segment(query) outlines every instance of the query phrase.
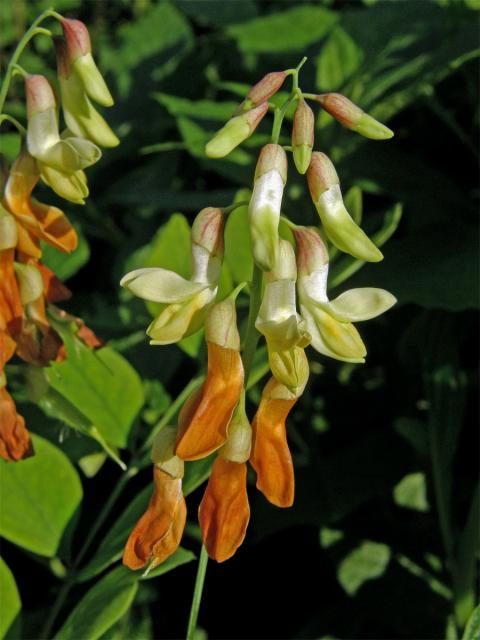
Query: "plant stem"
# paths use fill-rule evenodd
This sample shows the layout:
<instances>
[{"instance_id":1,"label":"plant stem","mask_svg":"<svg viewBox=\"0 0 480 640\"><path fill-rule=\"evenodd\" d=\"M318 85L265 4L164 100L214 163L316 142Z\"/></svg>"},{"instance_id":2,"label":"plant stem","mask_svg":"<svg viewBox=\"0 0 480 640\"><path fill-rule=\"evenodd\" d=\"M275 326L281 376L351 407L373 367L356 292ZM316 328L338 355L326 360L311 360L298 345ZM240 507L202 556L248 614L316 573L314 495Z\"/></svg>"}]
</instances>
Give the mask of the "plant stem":
<instances>
[{"instance_id":1,"label":"plant stem","mask_svg":"<svg viewBox=\"0 0 480 640\"><path fill-rule=\"evenodd\" d=\"M288 109L293 102L301 97L302 93L299 88L298 83L298 76L301 68L307 59L305 56L294 70L290 70L292 77L292 89L288 98L280 108L276 108L274 112L274 122L272 128L271 142L277 144L278 142L284 117Z\"/></svg>"},{"instance_id":2,"label":"plant stem","mask_svg":"<svg viewBox=\"0 0 480 640\"><path fill-rule=\"evenodd\" d=\"M202 545L195 582L194 592L189 619L186 640L193 640L197 626L197 621L200 607L208 560L208 555L204 545Z\"/></svg>"},{"instance_id":3,"label":"plant stem","mask_svg":"<svg viewBox=\"0 0 480 640\"><path fill-rule=\"evenodd\" d=\"M32 24L30 28L26 32L18 44L11 58L6 71L5 77L0 90L0 113L2 112L8 92L13 73L19 59L30 40L37 34L45 34L49 33L48 31L38 27L46 18L51 17L61 20L62 16L56 12L50 9L48 9L41 14Z\"/></svg>"}]
</instances>

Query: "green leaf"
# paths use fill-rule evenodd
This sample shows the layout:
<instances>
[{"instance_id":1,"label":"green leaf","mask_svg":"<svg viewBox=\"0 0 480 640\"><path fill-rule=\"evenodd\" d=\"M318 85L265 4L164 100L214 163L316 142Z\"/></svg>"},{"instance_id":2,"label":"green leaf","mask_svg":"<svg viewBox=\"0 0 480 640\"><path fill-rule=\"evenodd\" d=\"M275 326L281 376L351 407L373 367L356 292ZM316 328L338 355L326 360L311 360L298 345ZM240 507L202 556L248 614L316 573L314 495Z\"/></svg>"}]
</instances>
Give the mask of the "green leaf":
<instances>
[{"instance_id":1,"label":"green leaf","mask_svg":"<svg viewBox=\"0 0 480 640\"><path fill-rule=\"evenodd\" d=\"M225 33L235 39L239 48L245 53L271 53L287 51L302 51L308 46L326 35L338 19L336 14L322 7L308 5L304 5L246 22L228 27Z\"/></svg>"},{"instance_id":2,"label":"green leaf","mask_svg":"<svg viewBox=\"0 0 480 640\"><path fill-rule=\"evenodd\" d=\"M251 280L253 268L253 263L249 225L248 218L248 206L243 206L236 209L229 215L225 232L225 260L229 267L235 284ZM237 201L249 201L251 194L249 190L244 189L238 192L235 199Z\"/></svg>"},{"instance_id":3,"label":"green leaf","mask_svg":"<svg viewBox=\"0 0 480 640\"><path fill-rule=\"evenodd\" d=\"M336 26L330 34L326 42L323 46L317 59L317 75L316 86L319 91L337 91L341 89L346 82L358 68L362 61L363 55L361 50L349 34L339 26Z\"/></svg>"},{"instance_id":4,"label":"green leaf","mask_svg":"<svg viewBox=\"0 0 480 640\"><path fill-rule=\"evenodd\" d=\"M391 554L390 548L386 545L369 541L364 541L343 559L338 568L337 576L340 583L347 593L351 596L355 595L358 590L365 582L379 577L383 575L390 560Z\"/></svg>"},{"instance_id":5,"label":"green leaf","mask_svg":"<svg viewBox=\"0 0 480 640\"><path fill-rule=\"evenodd\" d=\"M0 521L0 534L12 542L33 552L48 557L53 557L58 549L63 532L81 501L82 497L82 487L77 473L66 456L56 447L41 437L32 435L35 456L14 464L0 461L2 517Z\"/></svg>"},{"instance_id":6,"label":"green leaf","mask_svg":"<svg viewBox=\"0 0 480 640\"><path fill-rule=\"evenodd\" d=\"M77 640L81 639L96 640L123 616L133 602L138 586L135 575L131 573L126 573L122 566L114 569L95 584L78 603L54 638L58 640Z\"/></svg>"},{"instance_id":7,"label":"green leaf","mask_svg":"<svg viewBox=\"0 0 480 640\"><path fill-rule=\"evenodd\" d=\"M174 118L181 116L188 116L197 119L202 119L214 121L225 122L231 117L238 105L238 102L219 102L211 100L202 100L194 101L183 98L162 93L154 93L153 95L158 102L163 105Z\"/></svg>"},{"instance_id":8,"label":"green leaf","mask_svg":"<svg viewBox=\"0 0 480 640\"><path fill-rule=\"evenodd\" d=\"M144 402L144 391L138 374L122 356L107 346L94 351L80 341L65 323L52 320L52 324L60 334L67 350L67 359L59 363L52 363L45 371L46 378L52 387L63 396L84 415L107 443L114 446L125 447L133 422Z\"/></svg>"},{"instance_id":9,"label":"green leaf","mask_svg":"<svg viewBox=\"0 0 480 640\"><path fill-rule=\"evenodd\" d=\"M477 484L472 500L466 524L459 538L457 556L457 567L454 578L455 612L457 623L460 627L463 627L474 609L475 603L476 579L476 559L480 545L478 534L478 524L480 520L480 499L479 488Z\"/></svg>"},{"instance_id":10,"label":"green leaf","mask_svg":"<svg viewBox=\"0 0 480 640\"><path fill-rule=\"evenodd\" d=\"M78 236L78 246L72 253L66 254L61 252L44 242L41 243L42 249L42 262L53 271L60 280L64 281L73 276L78 271L88 262L90 255L90 248L87 240L79 226L75 225L75 229Z\"/></svg>"},{"instance_id":11,"label":"green leaf","mask_svg":"<svg viewBox=\"0 0 480 640\"><path fill-rule=\"evenodd\" d=\"M2 614L0 617L0 638L3 638L21 610L21 602L20 597L14 576L2 558L0 558L0 600L2 607Z\"/></svg>"},{"instance_id":12,"label":"green leaf","mask_svg":"<svg viewBox=\"0 0 480 640\"><path fill-rule=\"evenodd\" d=\"M179 547L176 552L161 564L148 573L143 579L148 580L158 577L180 566L193 561L196 557L192 551ZM141 576L143 570L140 570L137 575Z\"/></svg>"},{"instance_id":13,"label":"green leaf","mask_svg":"<svg viewBox=\"0 0 480 640\"><path fill-rule=\"evenodd\" d=\"M406 475L394 488L393 493L395 503L400 506L423 512L429 511L429 506L427 498L425 475L421 472L417 472Z\"/></svg>"},{"instance_id":14,"label":"green leaf","mask_svg":"<svg viewBox=\"0 0 480 640\"><path fill-rule=\"evenodd\" d=\"M467 624L463 635L461 640L477 640L480 636L480 603L472 613Z\"/></svg>"},{"instance_id":15,"label":"green leaf","mask_svg":"<svg viewBox=\"0 0 480 640\"><path fill-rule=\"evenodd\" d=\"M152 492L152 486L148 485L138 494L123 512L110 530L103 539L95 555L79 574L78 579L81 583L98 574L111 564L121 558L125 544L131 531L140 517L145 511ZM185 477L183 483L183 492L186 497L207 479L209 475L214 456L210 456L204 459L189 463L186 467ZM157 570L152 571L153 576L160 575ZM165 565L161 564L158 568L159 571ZM182 555L177 557L177 560L186 556ZM172 563L175 556L171 556Z\"/></svg>"}]
</instances>

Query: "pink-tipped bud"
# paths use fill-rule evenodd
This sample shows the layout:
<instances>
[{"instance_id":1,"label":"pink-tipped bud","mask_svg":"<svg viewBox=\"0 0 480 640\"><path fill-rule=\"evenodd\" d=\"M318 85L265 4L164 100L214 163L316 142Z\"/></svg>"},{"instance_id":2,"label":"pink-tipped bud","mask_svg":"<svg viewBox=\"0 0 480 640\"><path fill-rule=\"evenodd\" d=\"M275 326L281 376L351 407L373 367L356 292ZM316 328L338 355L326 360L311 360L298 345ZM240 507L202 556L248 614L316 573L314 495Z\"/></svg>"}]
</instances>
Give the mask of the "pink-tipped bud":
<instances>
[{"instance_id":1,"label":"pink-tipped bud","mask_svg":"<svg viewBox=\"0 0 480 640\"><path fill-rule=\"evenodd\" d=\"M286 183L287 177L287 157L283 148L277 144L271 143L264 146L261 151L256 166L254 179L256 181L263 175L275 169L280 175L284 184Z\"/></svg>"},{"instance_id":2,"label":"pink-tipped bud","mask_svg":"<svg viewBox=\"0 0 480 640\"><path fill-rule=\"evenodd\" d=\"M72 62L81 56L91 53L91 42L89 33L85 24L79 20L73 19L62 19L62 26L65 39L68 56L71 62Z\"/></svg>"},{"instance_id":3,"label":"pink-tipped bud","mask_svg":"<svg viewBox=\"0 0 480 640\"><path fill-rule=\"evenodd\" d=\"M49 81L42 75L28 75L25 79L25 88L27 103L27 116L29 118L38 113L43 112L49 109L55 109L56 105L55 95Z\"/></svg>"},{"instance_id":4,"label":"pink-tipped bud","mask_svg":"<svg viewBox=\"0 0 480 640\"><path fill-rule=\"evenodd\" d=\"M327 112L344 126L370 139L378 140L389 139L394 135L390 129L369 115L343 95L336 93L329 93L316 96L316 100L322 107Z\"/></svg>"},{"instance_id":5,"label":"pink-tipped bud","mask_svg":"<svg viewBox=\"0 0 480 640\"><path fill-rule=\"evenodd\" d=\"M268 110L268 103L263 103L257 107L233 117L225 124L205 146L205 152L208 158L219 158L224 157L251 135L265 115Z\"/></svg>"},{"instance_id":6,"label":"pink-tipped bud","mask_svg":"<svg viewBox=\"0 0 480 640\"><path fill-rule=\"evenodd\" d=\"M314 141L314 113L303 98L301 98L295 111L292 134L292 142L294 162L299 173L305 174L310 163Z\"/></svg>"},{"instance_id":7,"label":"pink-tipped bud","mask_svg":"<svg viewBox=\"0 0 480 640\"><path fill-rule=\"evenodd\" d=\"M310 274L326 266L328 267L329 258L327 249L317 229L313 227L301 227L297 226L293 231L296 243L297 271L299 277Z\"/></svg>"},{"instance_id":8,"label":"pink-tipped bud","mask_svg":"<svg viewBox=\"0 0 480 640\"><path fill-rule=\"evenodd\" d=\"M220 208L207 207L199 212L194 221L192 227L191 235L193 243L202 247L211 255L222 257L224 248L224 233L225 216Z\"/></svg>"},{"instance_id":9,"label":"pink-tipped bud","mask_svg":"<svg viewBox=\"0 0 480 640\"><path fill-rule=\"evenodd\" d=\"M307 172L307 179L310 192L313 202L316 203L323 192L329 189L332 185L339 184L339 179L337 173L333 164L330 160L327 155L321 152L314 152Z\"/></svg>"},{"instance_id":10,"label":"pink-tipped bud","mask_svg":"<svg viewBox=\"0 0 480 640\"><path fill-rule=\"evenodd\" d=\"M267 74L258 82L252 87L247 95L246 101L250 101L252 106L256 106L266 101L274 95L282 86L287 76L286 71L279 71L277 72L271 72Z\"/></svg>"},{"instance_id":11,"label":"pink-tipped bud","mask_svg":"<svg viewBox=\"0 0 480 640\"><path fill-rule=\"evenodd\" d=\"M66 42L63 38L59 37L55 37L54 40L56 56L57 64L57 73L60 78L68 78L71 73L71 67L68 55L67 47Z\"/></svg>"}]
</instances>

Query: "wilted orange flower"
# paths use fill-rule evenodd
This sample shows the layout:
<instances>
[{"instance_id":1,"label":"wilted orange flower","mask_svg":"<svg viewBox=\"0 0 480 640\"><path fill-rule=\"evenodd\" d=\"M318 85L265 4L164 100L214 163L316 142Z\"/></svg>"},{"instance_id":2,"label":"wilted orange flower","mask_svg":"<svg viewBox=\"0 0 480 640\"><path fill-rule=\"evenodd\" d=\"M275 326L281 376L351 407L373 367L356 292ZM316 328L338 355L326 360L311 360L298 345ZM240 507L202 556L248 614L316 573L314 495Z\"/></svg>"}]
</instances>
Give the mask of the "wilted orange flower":
<instances>
[{"instance_id":1,"label":"wilted orange flower","mask_svg":"<svg viewBox=\"0 0 480 640\"><path fill-rule=\"evenodd\" d=\"M18 286L14 270L14 249L8 249L4 251L0 251L0 320L10 335L15 336L21 329L23 310Z\"/></svg>"},{"instance_id":2,"label":"wilted orange flower","mask_svg":"<svg viewBox=\"0 0 480 640\"><path fill-rule=\"evenodd\" d=\"M250 462L257 473L257 487L272 504L281 507L288 507L292 505L294 500L294 473L293 464L287 441L285 423L287 416L298 399L299 395L295 395L272 377L264 388L260 404L252 424L253 434L252 450L250 458Z\"/></svg>"},{"instance_id":3,"label":"wilted orange flower","mask_svg":"<svg viewBox=\"0 0 480 640\"><path fill-rule=\"evenodd\" d=\"M137 523L129 537L123 554L123 564L134 570L142 567L150 561L150 568L155 567L174 553L179 546L186 520L186 506L182 491L182 479L173 477L168 473L154 465L154 491L146 511Z\"/></svg>"},{"instance_id":4,"label":"wilted orange flower","mask_svg":"<svg viewBox=\"0 0 480 640\"><path fill-rule=\"evenodd\" d=\"M199 519L203 540L209 557L219 562L223 562L233 556L237 549L243 542L250 517L250 512L246 487L246 480L247 474L246 463L238 463L226 459L219 455L214 463L207 487L199 508Z\"/></svg>"},{"instance_id":5,"label":"wilted orange flower","mask_svg":"<svg viewBox=\"0 0 480 640\"><path fill-rule=\"evenodd\" d=\"M0 390L0 456L6 460L12 461L16 461L33 455L33 450L29 432L25 426L24 418L17 413L15 405L12 398L3 386Z\"/></svg>"},{"instance_id":6,"label":"wilted orange flower","mask_svg":"<svg viewBox=\"0 0 480 640\"><path fill-rule=\"evenodd\" d=\"M240 341L236 321L235 300L230 297L210 308L206 321L206 337L208 348L208 366L206 379L199 392L190 398L179 417L179 428L175 452L182 460L193 460L205 457L223 445L227 438L227 428L242 391L244 375L243 365L239 351Z\"/></svg>"}]
</instances>

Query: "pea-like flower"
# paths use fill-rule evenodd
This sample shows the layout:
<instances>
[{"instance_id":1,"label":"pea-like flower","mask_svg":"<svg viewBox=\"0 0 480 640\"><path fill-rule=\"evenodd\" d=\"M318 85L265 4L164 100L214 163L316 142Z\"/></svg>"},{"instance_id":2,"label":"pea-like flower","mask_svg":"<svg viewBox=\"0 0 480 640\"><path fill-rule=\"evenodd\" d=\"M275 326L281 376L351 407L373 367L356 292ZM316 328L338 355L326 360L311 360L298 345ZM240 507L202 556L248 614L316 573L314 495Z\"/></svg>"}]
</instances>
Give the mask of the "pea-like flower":
<instances>
[{"instance_id":1,"label":"pea-like flower","mask_svg":"<svg viewBox=\"0 0 480 640\"><path fill-rule=\"evenodd\" d=\"M303 388L294 393L275 379L271 377L263 391L259 407L252 423L253 435L252 449L250 457L250 462L257 474L257 487L272 504L281 507L288 507L292 505L294 500L294 470L291 456L287 441L285 423L289 413L302 393Z\"/></svg>"},{"instance_id":2,"label":"pea-like flower","mask_svg":"<svg viewBox=\"0 0 480 640\"><path fill-rule=\"evenodd\" d=\"M244 372L240 352L240 339L236 323L235 291L230 297L215 305L209 310L205 323L205 334L208 350L208 366L206 379L199 391L192 395L180 412L179 421L179 428L175 453L184 460L193 460L205 457L222 446L227 439L227 429L242 392L244 379Z\"/></svg>"},{"instance_id":3,"label":"pea-like flower","mask_svg":"<svg viewBox=\"0 0 480 640\"><path fill-rule=\"evenodd\" d=\"M313 228L295 227L294 232L297 248L297 264L298 276L297 285L301 313L307 324L308 330L312 337L311 346L323 355L347 362L365 362L366 348L357 330L352 323L376 317L391 308L396 302L395 297L385 290L374 288L359 288L346 291L330 302L327 295L328 259L328 252L317 229Z\"/></svg>"},{"instance_id":4,"label":"pea-like flower","mask_svg":"<svg viewBox=\"0 0 480 640\"><path fill-rule=\"evenodd\" d=\"M67 130L61 137L59 132L56 99L52 88L46 77L39 75L28 75L25 80L28 119L27 142L29 153L37 160L42 178L48 185L62 197L73 202L82 203L88 194L88 190L83 169L97 162L101 156L101 150L90 141L80 137L71 136Z\"/></svg>"},{"instance_id":5,"label":"pea-like flower","mask_svg":"<svg viewBox=\"0 0 480 640\"><path fill-rule=\"evenodd\" d=\"M341 193L338 175L331 161L324 153L314 151L307 173L307 177L310 193L326 233L331 242L339 249L359 259L372 262L383 260L383 255L351 217L345 207Z\"/></svg>"},{"instance_id":6,"label":"pea-like flower","mask_svg":"<svg viewBox=\"0 0 480 640\"><path fill-rule=\"evenodd\" d=\"M164 561L178 549L183 532L186 519L186 503L182 492L183 462L172 453L175 440L175 428L166 427L160 431L155 440L152 452L154 483L154 490L147 509L137 523L130 535L126 544L123 556L123 564L134 570L143 567L149 562L149 569L153 568Z\"/></svg>"},{"instance_id":7,"label":"pea-like flower","mask_svg":"<svg viewBox=\"0 0 480 640\"><path fill-rule=\"evenodd\" d=\"M309 369L304 349L310 342L311 338L307 330L305 320L297 313L296 306L295 284L297 277L295 254L292 245L286 240L280 238L277 261L273 270L265 274L265 290L255 326L266 338L270 368L274 377L288 388L295 393L305 385Z\"/></svg>"},{"instance_id":8,"label":"pea-like flower","mask_svg":"<svg viewBox=\"0 0 480 640\"><path fill-rule=\"evenodd\" d=\"M206 145L205 150L206 155L211 158L220 158L224 157L245 140L251 136L265 115L268 110L268 103L265 102L256 107L238 115L234 115L215 135Z\"/></svg>"},{"instance_id":9,"label":"pea-like flower","mask_svg":"<svg viewBox=\"0 0 480 640\"><path fill-rule=\"evenodd\" d=\"M279 235L278 230L284 186L287 178L287 162L286 153L279 144L267 144L262 148L256 166L253 191L248 212L253 254L256 263L263 271L271 271L276 264L278 255Z\"/></svg>"},{"instance_id":10,"label":"pea-like flower","mask_svg":"<svg viewBox=\"0 0 480 640\"><path fill-rule=\"evenodd\" d=\"M219 208L207 207L199 213L192 226L192 247L191 251L192 273L190 280L185 279L176 273L162 268L145 268L134 270L123 277L120 284L139 297L154 302L164 303L168 305L152 322L147 330L151 344L160 345L174 343L199 330L203 324L208 309L214 301L217 293L224 246L223 240L224 218L223 212Z\"/></svg>"},{"instance_id":11,"label":"pea-like flower","mask_svg":"<svg viewBox=\"0 0 480 640\"><path fill-rule=\"evenodd\" d=\"M362 110L345 96L338 93L328 93L316 96L315 98L322 108L331 115L344 126L356 132L365 137L375 140L383 140L392 138L394 133L387 127Z\"/></svg>"}]
</instances>

